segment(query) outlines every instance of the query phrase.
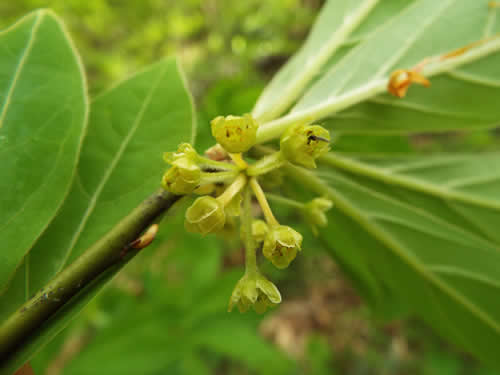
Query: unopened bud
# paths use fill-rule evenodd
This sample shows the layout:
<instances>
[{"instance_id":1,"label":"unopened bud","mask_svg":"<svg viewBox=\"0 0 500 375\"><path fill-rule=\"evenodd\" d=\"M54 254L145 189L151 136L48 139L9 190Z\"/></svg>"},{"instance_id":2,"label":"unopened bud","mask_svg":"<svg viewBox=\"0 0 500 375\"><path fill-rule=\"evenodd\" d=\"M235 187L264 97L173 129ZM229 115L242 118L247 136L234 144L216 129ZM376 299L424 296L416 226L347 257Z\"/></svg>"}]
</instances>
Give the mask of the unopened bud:
<instances>
[{"instance_id":1,"label":"unopened bud","mask_svg":"<svg viewBox=\"0 0 500 375\"><path fill-rule=\"evenodd\" d=\"M328 220L325 212L332 208L333 204L329 199L323 198L316 198L304 205L304 214L307 220L311 225L314 234L317 235L318 233L318 227L323 227L327 226Z\"/></svg>"},{"instance_id":2,"label":"unopened bud","mask_svg":"<svg viewBox=\"0 0 500 375\"><path fill-rule=\"evenodd\" d=\"M164 175L162 179L162 185L166 190L178 195L191 193L200 185L201 177L201 170L196 159L197 154L193 147L190 144L184 143L179 146L178 151L174 153L168 152L164 154L164 160L172 166L170 167Z\"/></svg>"},{"instance_id":3,"label":"unopened bud","mask_svg":"<svg viewBox=\"0 0 500 375\"><path fill-rule=\"evenodd\" d=\"M201 178L201 171L197 164L186 158L181 158L172 162L172 167L167 170L162 179L162 185L164 189L178 195L191 193L199 186Z\"/></svg>"}]
</instances>

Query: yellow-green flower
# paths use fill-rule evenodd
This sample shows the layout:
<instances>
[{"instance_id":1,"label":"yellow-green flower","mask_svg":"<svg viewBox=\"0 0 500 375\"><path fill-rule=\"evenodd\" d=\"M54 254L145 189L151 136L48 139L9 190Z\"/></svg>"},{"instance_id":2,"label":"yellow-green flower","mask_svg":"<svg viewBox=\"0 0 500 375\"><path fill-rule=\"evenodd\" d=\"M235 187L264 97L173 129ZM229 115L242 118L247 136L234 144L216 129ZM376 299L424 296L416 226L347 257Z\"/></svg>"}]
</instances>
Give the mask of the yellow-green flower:
<instances>
[{"instance_id":1,"label":"yellow-green flower","mask_svg":"<svg viewBox=\"0 0 500 375\"><path fill-rule=\"evenodd\" d=\"M287 267L296 256L297 252L301 250L301 247L303 238L301 234L287 226L279 225L280 226L271 227L265 238L263 248L263 255L274 264L277 268L282 269Z\"/></svg>"},{"instance_id":2,"label":"yellow-green flower","mask_svg":"<svg viewBox=\"0 0 500 375\"><path fill-rule=\"evenodd\" d=\"M251 148L255 144L258 125L251 115L247 114L242 117L229 115L228 117L218 116L211 121L211 131L217 142L227 151L231 153L238 153L245 152Z\"/></svg>"},{"instance_id":3,"label":"yellow-green flower","mask_svg":"<svg viewBox=\"0 0 500 375\"><path fill-rule=\"evenodd\" d=\"M215 232L220 231L224 226L226 218L224 210L224 205L216 199L210 196L202 196L204 197L197 198L191 206L187 209L185 217L185 227L187 231L194 233L200 233L204 235Z\"/></svg>"},{"instance_id":4,"label":"yellow-green flower","mask_svg":"<svg viewBox=\"0 0 500 375\"><path fill-rule=\"evenodd\" d=\"M280 140L280 150L283 157L290 162L309 168L316 168L315 159L329 151L330 134L326 129L318 125L297 125L291 127L284 132Z\"/></svg>"},{"instance_id":5,"label":"yellow-green flower","mask_svg":"<svg viewBox=\"0 0 500 375\"><path fill-rule=\"evenodd\" d=\"M327 226L328 220L325 212L332 208L333 204L329 199L323 198L316 198L309 202L305 204L303 209L304 215L306 219L310 224L312 228L314 235L318 235L318 227L323 227Z\"/></svg>"},{"instance_id":6,"label":"yellow-green flower","mask_svg":"<svg viewBox=\"0 0 500 375\"><path fill-rule=\"evenodd\" d=\"M201 179L201 170L197 164L188 158L186 157L172 161L172 167L167 170L162 179L162 185L164 189L178 195L191 193L200 185Z\"/></svg>"},{"instance_id":7,"label":"yellow-green flower","mask_svg":"<svg viewBox=\"0 0 500 375\"><path fill-rule=\"evenodd\" d=\"M268 307L273 307L281 302L281 296L279 291L275 285L262 275L259 272L251 274L246 274L239 280L232 293L229 303L228 311L232 311L233 307L237 306L240 312L246 312L251 306L258 314L265 312Z\"/></svg>"},{"instance_id":8,"label":"yellow-green flower","mask_svg":"<svg viewBox=\"0 0 500 375\"><path fill-rule=\"evenodd\" d=\"M252 234L256 242L259 243L263 242L269 230L269 227L265 221L261 220L254 220L252 223Z\"/></svg>"},{"instance_id":9,"label":"yellow-green flower","mask_svg":"<svg viewBox=\"0 0 500 375\"><path fill-rule=\"evenodd\" d=\"M178 195L191 193L200 185L202 172L197 162L197 154L193 147L189 143L184 143L179 146L177 152L168 152L164 154L164 160L172 166L170 167L164 175L162 179L162 185L166 190Z\"/></svg>"}]
</instances>

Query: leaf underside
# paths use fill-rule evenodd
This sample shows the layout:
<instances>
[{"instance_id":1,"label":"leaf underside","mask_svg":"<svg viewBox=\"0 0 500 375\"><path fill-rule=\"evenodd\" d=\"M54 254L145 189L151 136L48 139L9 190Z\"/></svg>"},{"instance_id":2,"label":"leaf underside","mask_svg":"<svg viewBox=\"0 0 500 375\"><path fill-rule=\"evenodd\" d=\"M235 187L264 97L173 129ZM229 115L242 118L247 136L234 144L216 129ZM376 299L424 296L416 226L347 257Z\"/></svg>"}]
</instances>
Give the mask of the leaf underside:
<instances>
[{"instance_id":1,"label":"leaf underside","mask_svg":"<svg viewBox=\"0 0 500 375\"><path fill-rule=\"evenodd\" d=\"M404 310L418 314L444 335L492 365L498 365L498 353L492 343L500 340L500 304L497 298L500 286L500 235L497 228L500 217L500 175L495 168L500 162L500 154L418 158L372 160L370 164L337 156L328 156L318 174L329 186L327 193L335 203L335 208L329 218L329 228L322 235L334 255L359 284L370 302L381 312L391 316Z\"/></svg>"},{"instance_id":2,"label":"leaf underside","mask_svg":"<svg viewBox=\"0 0 500 375\"><path fill-rule=\"evenodd\" d=\"M500 32L499 10L489 7L489 1L447 0L438 2L431 0L397 0L385 1L363 0L349 1L329 1L325 6L305 45L276 76L260 98L254 110L254 115L261 117L266 127L266 113L278 115L273 109L292 96L290 119L298 118L302 121L322 120L325 126L337 132L356 133L407 133L423 131L444 131L452 129L478 129L497 125L500 114L500 107L496 104L500 89L499 67L500 63L500 36L486 42L483 47L488 47L488 53L484 56L472 48L471 58L431 77L431 88L412 86L404 100L390 96L385 89L390 73L398 69L410 69L428 57L439 56ZM344 33L355 20L360 24L349 33ZM329 45L334 43L333 53L327 54ZM381 87L371 94L372 85ZM362 12L371 6L370 12Z\"/></svg>"},{"instance_id":3,"label":"leaf underside","mask_svg":"<svg viewBox=\"0 0 500 375\"><path fill-rule=\"evenodd\" d=\"M500 233L497 226L500 221L500 155L494 154L349 159L334 153L323 159L320 168L306 185L331 198L336 205L329 215L329 226L321 234L332 254L371 304L382 314L392 317L416 312L444 335L492 365L499 367L495 344L500 338L500 305L498 295L500 284ZM283 130L297 122L318 122L335 133L377 135L393 133L438 132L462 129L472 130L497 126L500 118L500 17L499 10L489 6L489 0L352 0L339 0L326 3L304 46L278 73L259 99L252 113L261 121L260 135L263 142L279 135L272 128ZM410 69L432 56L434 60L421 71L432 81L429 88L413 85L403 99L387 94L387 84L391 73L398 69ZM435 58L480 40L484 41L451 58L439 59Z\"/></svg>"}]
</instances>

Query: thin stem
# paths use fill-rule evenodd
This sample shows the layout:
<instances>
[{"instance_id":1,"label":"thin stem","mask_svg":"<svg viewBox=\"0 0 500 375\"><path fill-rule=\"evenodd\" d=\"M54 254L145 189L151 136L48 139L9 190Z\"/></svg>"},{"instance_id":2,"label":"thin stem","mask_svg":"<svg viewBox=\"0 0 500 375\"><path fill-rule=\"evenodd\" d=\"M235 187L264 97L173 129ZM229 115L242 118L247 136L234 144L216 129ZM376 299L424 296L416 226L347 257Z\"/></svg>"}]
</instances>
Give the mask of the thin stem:
<instances>
[{"instance_id":1,"label":"thin stem","mask_svg":"<svg viewBox=\"0 0 500 375\"><path fill-rule=\"evenodd\" d=\"M248 276L258 273L258 269L256 257L256 248L254 239L252 233L252 217L251 196L251 192L250 187L246 186L244 193L243 210L240 216L244 234L245 246L245 271Z\"/></svg>"},{"instance_id":2,"label":"thin stem","mask_svg":"<svg viewBox=\"0 0 500 375\"><path fill-rule=\"evenodd\" d=\"M124 258L124 250L148 228L180 198L161 189L143 202L127 216L118 223L114 228L87 250L71 264L58 274L40 291L31 299L24 304L0 326L0 370L10 365L20 348L39 334L44 324L58 312L70 299L112 267L127 261L137 254L137 250L129 250ZM50 298L50 302L46 301Z\"/></svg>"},{"instance_id":3,"label":"thin stem","mask_svg":"<svg viewBox=\"0 0 500 375\"><path fill-rule=\"evenodd\" d=\"M254 164L249 166L247 170L247 176L256 176L261 175L267 173L284 165L286 161L282 156L281 152L278 151L270 155L265 156Z\"/></svg>"},{"instance_id":4,"label":"thin stem","mask_svg":"<svg viewBox=\"0 0 500 375\"><path fill-rule=\"evenodd\" d=\"M272 227L279 226L279 223L274 216L270 207L267 201L265 194L260 185L255 177L250 179L250 185L260 205L267 223Z\"/></svg>"},{"instance_id":5,"label":"thin stem","mask_svg":"<svg viewBox=\"0 0 500 375\"><path fill-rule=\"evenodd\" d=\"M222 203L224 207L225 206L231 201L234 196L242 190L245 185L247 181L247 176L242 173L240 173L233 183L218 197L216 199Z\"/></svg>"},{"instance_id":6,"label":"thin stem","mask_svg":"<svg viewBox=\"0 0 500 375\"><path fill-rule=\"evenodd\" d=\"M233 161L240 170L245 170L247 167L248 169L248 163L242 158L242 154L240 153L232 154L234 153L229 153L229 155Z\"/></svg>"},{"instance_id":7,"label":"thin stem","mask_svg":"<svg viewBox=\"0 0 500 375\"><path fill-rule=\"evenodd\" d=\"M201 184L218 183L226 182L232 180L233 180L238 176L239 172L235 170L235 171L214 172L212 173L206 172L202 172L201 177Z\"/></svg>"},{"instance_id":8,"label":"thin stem","mask_svg":"<svg viewBox=\"0 0 500 375\"><path fill-rule=\"evenodd\" d=\"M288 198L273 194L267 192L266 197L269 199L280 204L289 206L295 208L300 209L304 209L305 205L305 204Z\"/></svg>"},{"instance_id":9,"label":"thin stem","mask_svg":"<svg viewBox=\"0 0 500 375\"><path fill-rule=\"evenodd\" d=\"M206 158L199 155L198 154L196 159L201 169L204 170L211 169L219 171L239 171L240 168L237 166L228 162L218 161Z\"/></svg>"}]
</instances>

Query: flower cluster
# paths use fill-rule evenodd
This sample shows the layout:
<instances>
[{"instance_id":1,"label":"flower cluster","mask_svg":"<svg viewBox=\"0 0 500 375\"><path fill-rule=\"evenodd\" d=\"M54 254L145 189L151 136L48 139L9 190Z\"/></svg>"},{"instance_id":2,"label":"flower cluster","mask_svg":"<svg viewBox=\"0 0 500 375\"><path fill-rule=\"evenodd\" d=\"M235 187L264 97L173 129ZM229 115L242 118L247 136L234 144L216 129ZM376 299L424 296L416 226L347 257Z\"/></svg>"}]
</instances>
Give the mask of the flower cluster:
<instances>
[{"instance_id":1,"label":"flower cluster","mask_svg":"<svg viewBox=\"0 0 500 375\"><path fill-rule=\"evenodd\" d=\"M229 302L229 312L236 305L241 312L247 311L251 306L258 313L264 312L267 308L275 306L281 302L281 295L275 285L261 274L257 265L257 250L261 249L263 256L279 269L287 268L302 248L303 236L290 227L279 223L272 211L262 187L275 185L273 181L281 181L280 167L289 163L308 168L315 168L317 158L329 151L330 135L328 131L319 125L298 124L285 131L280 140L280 150L272 153L251 164L241 155L252 148L257 140L258 125L251 115L240 116L217 117L211 121L212 134L219 144L206 151L206 156L200 156L190 144L184 143L179 146L177 152L165 152L164 159L171 166L163 176L162 185L167 191L177 195L194 194L200 195L187 210L185 216L185 227L187 231L201 234L220 233L234 222L234 217L240 216L241 233L245 246L245 273L235 287ZM324 198L317 198L306 204L288 200L298 207L315 232L327 223L327 218L324 212L332 207L332 203ZM259 204L264 219L253 219L251 202L254 197ZM261 185L258 180L266 174L265 184ZM287 201L286 197L280 200Z\"/></svg>"}]
</instances>

